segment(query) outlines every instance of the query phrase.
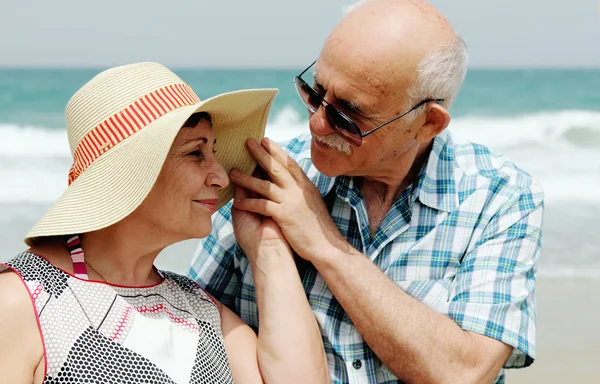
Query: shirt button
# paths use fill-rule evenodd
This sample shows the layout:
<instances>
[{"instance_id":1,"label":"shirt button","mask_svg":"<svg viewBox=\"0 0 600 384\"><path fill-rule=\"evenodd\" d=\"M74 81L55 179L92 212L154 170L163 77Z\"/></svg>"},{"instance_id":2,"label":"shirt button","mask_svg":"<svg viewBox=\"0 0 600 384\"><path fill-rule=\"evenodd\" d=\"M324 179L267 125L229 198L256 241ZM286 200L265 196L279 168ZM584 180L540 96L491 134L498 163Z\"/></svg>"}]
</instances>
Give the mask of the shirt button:
<instances>
[{"instance_id":1,"label":"shirt button","mask_svg":"<svg viewBox=\"0 0 600 384\"><path fill-rule=\"evenodd\" d=\"M359 359L355 359L352 364L353 367L357 370L358 370L362 367L362 363Z\"/></svg>"}]
</instances>

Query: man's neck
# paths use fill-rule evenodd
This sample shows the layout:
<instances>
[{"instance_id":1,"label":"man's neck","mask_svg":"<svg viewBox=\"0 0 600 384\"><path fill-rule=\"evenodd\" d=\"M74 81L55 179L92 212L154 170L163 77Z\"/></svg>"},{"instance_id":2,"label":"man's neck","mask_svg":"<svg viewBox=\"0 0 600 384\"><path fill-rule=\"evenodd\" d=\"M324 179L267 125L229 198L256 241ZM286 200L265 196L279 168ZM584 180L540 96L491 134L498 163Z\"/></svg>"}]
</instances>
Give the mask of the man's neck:
<instances>
[{"instance_id":1,"label":"man's neck","mask_svg":"<svg viewBox=\"0 0 600 384\"><path fill-rule=\"evenodd\" d=\"M416 181L423 166L427 160L431 151L431 142L428 145L420 147L415 153L404 157L393 166L374 176L365 176L357 178L358 186L364 198L372 237L375 234L394 202L403 191L410 185Z\"/></svg>"},{"instance_id":2,"label":"man's neck","mask_svg":"<svg viewBox=\"0 0 600 384\"><path fill-rule=\"evenodd\" d=\"M380 201L386 205L391 205L402 192L417 179L424 164L427 160L431 151L432 143L427 145L421 146L412 153L408 153L393 164L382 165L374 174L356 177L359 189L365 198L369 196Z\"/></svg>"}]
</instances>

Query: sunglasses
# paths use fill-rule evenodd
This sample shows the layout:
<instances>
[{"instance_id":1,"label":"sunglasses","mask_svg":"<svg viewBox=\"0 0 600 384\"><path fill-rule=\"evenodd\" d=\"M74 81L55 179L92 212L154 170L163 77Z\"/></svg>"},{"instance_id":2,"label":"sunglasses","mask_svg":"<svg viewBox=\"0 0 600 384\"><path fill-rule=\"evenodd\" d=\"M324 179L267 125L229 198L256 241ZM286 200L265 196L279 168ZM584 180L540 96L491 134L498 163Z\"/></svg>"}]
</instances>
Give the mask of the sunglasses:
<instances>
[{"instance_id":1,"label":"sunglasses","mask_svg":"<svg viewBox=\"0 0 600 384\"><path fill-rule=\"evenodd\" d=\"M325 108L325 114L329 125L343 138L352 145L356 146L360 146L363 138L375 132L381 128L403 117L420 107L430 102L442 103L445 99L424 99L402 114L368 131L363 133L355 122L332 104L328 103L320 94L301 78L316 62L316 61L295 77L294 81L298 94L308 110L312 113L316 113L319 108L323 105Z\"/></svg>"}]
</instances>

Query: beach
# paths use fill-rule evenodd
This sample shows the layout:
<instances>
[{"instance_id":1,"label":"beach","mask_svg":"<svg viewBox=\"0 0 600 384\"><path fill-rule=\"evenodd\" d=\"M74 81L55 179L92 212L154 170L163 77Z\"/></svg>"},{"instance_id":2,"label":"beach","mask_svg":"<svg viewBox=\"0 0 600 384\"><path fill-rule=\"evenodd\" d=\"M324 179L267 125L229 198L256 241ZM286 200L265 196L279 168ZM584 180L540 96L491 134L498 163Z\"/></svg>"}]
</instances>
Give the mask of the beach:
<instances>
[{"instance_id":1,"label":"beach","mask_svg":"<svg viewBox=\"0 0 600 384\"><path fill-rule=\"evenodd\" d=\"M540 279L537 285L537 358L533 365L525 369L507 370L507 383L518 384L552 383L596 384L600 382L600 334L598 330L600 299L600 281L593 279Z\"/></svg>"}]
</instances>

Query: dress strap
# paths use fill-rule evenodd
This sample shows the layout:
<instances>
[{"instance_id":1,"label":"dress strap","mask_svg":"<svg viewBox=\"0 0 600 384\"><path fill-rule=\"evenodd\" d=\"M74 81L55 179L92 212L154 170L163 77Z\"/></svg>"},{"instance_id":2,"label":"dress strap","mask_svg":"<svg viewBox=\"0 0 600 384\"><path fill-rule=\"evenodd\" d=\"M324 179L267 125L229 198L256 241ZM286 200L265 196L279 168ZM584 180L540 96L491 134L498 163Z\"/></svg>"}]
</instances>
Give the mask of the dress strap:
<instances>
[{"instance_id":1,"label":"dress strap","mask_svg":"<svg viewBox=\"0 0 600 384\"><path fill-rule=\"evenodd\" d=\"M69 251L71 259L72 259L74 275L79 278L89 280L87 269L84 259L84 253L81 244L80 236L78 235L71 236L73 237L66 238L65 243Z\"/></svg>"}]
</instances>

